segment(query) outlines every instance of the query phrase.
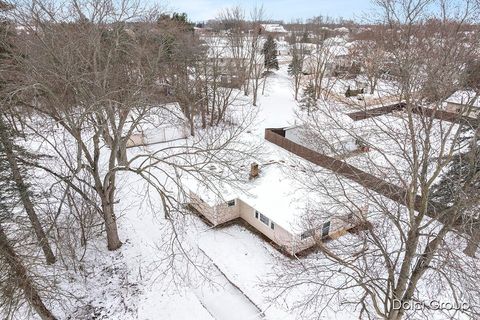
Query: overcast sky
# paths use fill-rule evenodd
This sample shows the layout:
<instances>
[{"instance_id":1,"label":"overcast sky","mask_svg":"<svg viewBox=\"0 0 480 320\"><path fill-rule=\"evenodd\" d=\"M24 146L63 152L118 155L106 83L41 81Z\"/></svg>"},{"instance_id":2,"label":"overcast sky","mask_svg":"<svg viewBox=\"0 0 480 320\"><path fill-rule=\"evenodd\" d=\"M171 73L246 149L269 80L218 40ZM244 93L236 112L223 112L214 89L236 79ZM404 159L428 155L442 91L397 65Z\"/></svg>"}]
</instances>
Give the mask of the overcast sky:
<instances>
[{"instance_id":1,"label":"overcast sky","mask_svg":"<svg viewBox=\"0 0 480 320\"><path fill-rule=\"evenodd\" d=\"M173 11L186 12L191 21L201 21L211 19L216 17L219 11L223 8L239 5L247 9L254 7L256 5L263 5L268 19L281 20L288 22L299 17L304 19L320 15L333 17L356 18L362 18L372 12L372 5L370 0L265 0L261 1L249 0L244 1L234 0L167 0L168 10Z\"/></svg>"}]
</instances>

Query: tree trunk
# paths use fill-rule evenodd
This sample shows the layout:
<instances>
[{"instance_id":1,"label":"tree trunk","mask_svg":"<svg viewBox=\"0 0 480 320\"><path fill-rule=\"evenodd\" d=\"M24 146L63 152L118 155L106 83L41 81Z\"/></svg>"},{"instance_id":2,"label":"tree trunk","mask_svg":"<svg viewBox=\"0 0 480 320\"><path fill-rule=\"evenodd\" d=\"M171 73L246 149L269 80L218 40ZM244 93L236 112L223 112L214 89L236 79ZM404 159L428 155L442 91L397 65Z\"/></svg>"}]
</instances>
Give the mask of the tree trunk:
<instances>
[{"instance_id":1,"label":"tree trunk","mask_svg":"<svg viewBox=\"0 0 480 320\"><path fill-rule=\"evenodd\" d=\"M467 246L464 250L464 253L469 256L471 257L475 257L475 255L480 243L480 232L476 231L475 231L468 241Z\"/></svg>"},{"instance_id":2,"label":"tree trunk","mask_svg":"<svg viewBox=\"0 0 480 320\"><path fill-rule=\"evenodd\" d=\"M264 95L265 88L266 84L267 76L266 76L263 83L262 91L262 95Z\"/></svg>"},{"instance_id":3,"label":"tree trunk","mask_svg":"<svg viewBox=\"0 0 480 320\"><path fill-rule=\"evenodd\" d=\"M0 136L10 168L12 172L13 179L20 194L21 200L30 221L32 225L38 241L43 251L46 258L47 264L53 264L56 260L45 233L43 229L37 214L36 213L28 192L28 188L21 174L19 165L15 156L12 143L7 133L3 128L0 132ZM2 121L1 125L4 129L3 121Z\"/></svg>"},{"instance_id":4,"label":"tree trunk","mask_svg":"<svg viewBox=\"0 0 480 320\"><path fill-rule=\"evenodd\" d=\"M123 139L123 137L119 143L119 146L117 152L117 159L118 165L123 166L127 166L128 160L126 148L126 139Z\"/></svg>"},{"instance_id":5,"label":"tree trunk","mask_svg":"<svg viewBox=\"0 0 480 320\"><path fill-rule=\"evenodd\" d=\"M107 237L107 242L108 250L112 251L116 250L122 246L122 243L119 238L116 219L114 212L114 206L113 202L109 201L107 197L102 197L102 207L103 215Z\"/></svg>"},{"instance_id":6,"label":"tree trunk","mask_svg":"<svg viewBox=\"0 0 480 320\"><path fill-rule=\"evenodd\" d=\"M35 310L42 320L54 320L56 319L51 312L47 309L33 284L31 279L25 267L18 256L16 254L13 248L10 244L1 225L0 226L0 253L5 259L13 272L17 285L23 292L27 300L34 310Z\"/></svg>"}]
</instances>

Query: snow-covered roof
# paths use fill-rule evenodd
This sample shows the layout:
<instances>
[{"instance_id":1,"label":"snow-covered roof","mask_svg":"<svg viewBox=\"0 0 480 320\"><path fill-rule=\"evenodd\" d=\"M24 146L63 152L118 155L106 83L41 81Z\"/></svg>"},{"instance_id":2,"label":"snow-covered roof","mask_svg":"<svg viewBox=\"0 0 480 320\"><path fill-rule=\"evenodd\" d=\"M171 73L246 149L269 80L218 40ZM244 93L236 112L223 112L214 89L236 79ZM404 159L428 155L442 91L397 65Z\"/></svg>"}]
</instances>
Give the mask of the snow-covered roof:
<instances>
[{"instance_id":1,"label":"snow-covered roof","mask_svg":"<svg viewBox=\"0 0 480 320\"><path fill-rule=\"evenodd\" d=\"M287 33L287 31L282 25L278 24L261 24L262 28L267 32L278 33Z\"/></svg>"},{"instance_id":2,"label":"snow-covered roof","mask_svg":"<svg viewBox=\"0 0 480 320\"><path fill-rule=\"evenodd\" d=\"M346 45L347 43L347 42L344 38L340 37L331 37L326 39L325 40L325 44L328 45Z\"/></svg>"},{"instance_id":3,"label":"snow-covered roof","mask_svg":"<svg viewBox=\"0 0 480 320\"><path fill-rule=\"evenodd\" d=\"M349 33L349 29L345 27L338 27L340 28L335 28L334 31L344 33Z\"/></svg>"},{"instance_id":4,"label":"snow-covered roof","mask_svg":"<svg viewBox=\"0 0 480 320\"><path fill-rule=\"evenodd\" d=\"M248 37L244 39L243 47L232 48L227 38L222 37L206 37L203 39L207 48L207 56L210 58L237 58L240 56L246 56L246 54L251 47L251 42ZM260 52L266 39L260 38L258 41L258 46L257 50Z\"/></svg>"},{"instance_id":5,"label":"snow-covered roof","mask_svg":"<svg viewBox=\"0 0 480 320\"><path fill-rule=\"evenodd\" d=\"M338 200L345 196L346 189L350 189L348 185L354 185L355 183L340 178L330 171L321 167L317 166L315 172L317 178L332 182L331 194L323 198L321 194L312 192L301 183L309 178L307 173L302 171L305 167L311 166L312 164L265 140L263 151L268 155L259 165L260 173L258 177L252 180L244 182L244 190L240 191L226 185L220 186L221 196L205 188L200 182L191 180L186 183L187 187L201 197L203 201L212 206L234 199L239 199L269 218L273 222L290 232L297 234L304 232L304 217L310 209L321 210L327 215L336 215L344 213L345 209L338 204ZM335 196L337 204L332 203L332 195L337 189L339 194ZM245 166L245 173L249 173L250 166ZM217 167L213 170L222 171L221 167ZM352 194L356 188L351 188ZM300 176L305 176L303 180Z\"/></svg>"},{"instance_id":6,"label":"snow-covered roof","mask_svg":"<svg viewBox=\"0 0 480 320\"><path fill-rule=\"evenodd\" d=\"M474 91L470 90L460 90L458 91L457 91L449 97L446 101L447 102L454 103L462 105L467 105L475 107L480 108L480 100L479 95L477 95Z\"/></svg>"},{"instance_id":7,"label":"snow-covered roof","mask_svg":"<svg viewBox=\"0 0 480 320\"><path fill-rule=\"evenodd\" d=\"M349 50L346 46L340 45L332 45L330 46L322 46L316 47L312 50L311 55L312 56L308 55L307 54L306 61L313 56L314 59L316 59L323 56L330 58L340 57L348 55L350 51ZM330 62L332 61L328 61L326 62Z\"/></svg>"},{"instance_id":8,"label":"snow-covered roof","mask_svg":"<svg viewBox=\"0 0 480 320\"><path fill-rule=\"evenodd\" d=\"M280 50L288 50L290 48L290 44L286 41L280 41L276 40L277 49Z\"/></svg>"},{"instance_id":9,"label":"snow-covered roof","mask_svg":"<svg viewBox=\"0 0 480 320\"><path fill-rule=\"evenodd\" d=\"M348 55L349 54L349 50L346 46L340 45L335 45L330 47L329 46L330 55L335 57Z\"/></svg>"},{"instance_id":10,"label":"snow-covered roof","mask_svg":"<svg viewBox=\"0 0 480 320\"><path fill-rule=\"evenodd\" d=\"M325 40L323 44L319 45L313 44L307 45L309 44L301 44L305 47L309 47L313 50L312 54L320 53L318 54L322 55L326 54L330 57L336 57L348 55L350 51L346 41L344 39L337 37L332 37L334 38L329 38Z\"/></svg>"}]
</instances>

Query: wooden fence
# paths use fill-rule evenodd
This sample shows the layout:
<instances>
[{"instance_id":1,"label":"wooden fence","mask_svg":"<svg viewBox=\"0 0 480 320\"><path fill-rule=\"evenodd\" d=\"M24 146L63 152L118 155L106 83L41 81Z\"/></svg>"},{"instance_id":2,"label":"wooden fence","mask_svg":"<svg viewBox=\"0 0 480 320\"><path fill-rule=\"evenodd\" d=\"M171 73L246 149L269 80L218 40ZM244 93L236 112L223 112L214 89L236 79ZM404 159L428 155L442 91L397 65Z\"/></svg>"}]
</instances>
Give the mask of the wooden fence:
<instances>
[{"instance_id":1,"label":"wooden fence","mask_svg":"<svg viewBox=\"0 0 480 320\"><path fill-rule=\"evenodd\" d=\"M444 110L433 109L424 107L418 106L411 108L412 113L436 119L453 123L461 124L469 126L474 127L478 126L478 119L468 117L458 113L449 112ZM355 112L346 114L355 121L366 119L383 115L391 113L395 111L401 111L407 108L407 104L402 102L389 105Z\"/></svg>"}]
</instances>

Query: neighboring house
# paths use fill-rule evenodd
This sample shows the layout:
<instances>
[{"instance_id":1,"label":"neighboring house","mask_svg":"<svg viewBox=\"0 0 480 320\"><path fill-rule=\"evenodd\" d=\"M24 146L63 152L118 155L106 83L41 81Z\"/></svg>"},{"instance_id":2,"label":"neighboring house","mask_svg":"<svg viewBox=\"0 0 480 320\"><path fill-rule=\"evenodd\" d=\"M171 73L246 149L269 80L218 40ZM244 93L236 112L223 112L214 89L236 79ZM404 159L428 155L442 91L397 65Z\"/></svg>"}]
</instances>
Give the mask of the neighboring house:
<instances>
[{"instance_id":1,"label":"neighboring house","mask_svg":"<svg viewBox=\"0 0 480 320\"><path fill-rule=\"evenodd\" d=\"M179 104L177 103L170 103L165 105L153 108L149 112L138 126L136 131L131 134L130 138L127 142L127 147L132 147L166 142L186 138L190 136L190 132L188 119L184 115Z\"/></svg>"},{"instance_id":2,"label":"neighboring house","mask_svg":"<svg viewBox=\"0 0 480 320\"><path fill-rule=\"evenodd\" d=\"M350 32L348 28L344 27L339 27L332 30L335 31L333 32L344 35L349 34L349 32Z\"/></svg>"},{"instance_id":3,"label":"neighboring house","mask_svg":"<svg viewBox=\"0 0 480 320\"><path fill-rule=\"evenodd\" d=\"M299 42L290 46L290 50L289 54L292 55L293 55L295 49L296 50L305 57L311 54L315 51L317 47L315 44L311 43L305 43Z\"/></svg>"},{"instance_id":4,"label":"neighboring house","mask_svg":"<svg viewBox=\"0 0 480 320\"><path fill-rule=\"evenodd\" d=\"M221 186L222 194L218 195L206 190L201 184L189 182L189 202L191 206L210 222L214 227L236 219L242 219L256 230L278 245L287 253L294 255L315 245L316 241L328 238L334 239L346 234L348 230L356 226L360 218L366 215L368 206L363 203L359 205L362 209L358 210L353 207L345 213L345 208L333 204L331 198L322 199L304 187L294 177L303 174L301 167L298 163L305 160L299 158L294 160L291 164L284 160L291 158L291 154L271 143L265 141L265 148L269 150L269 161L261 165L254 164L245 170L250 172L250 180L245 179L245 189L244 193L238 193L225 186ZM337 181L332 172L319 168L329 181ZM316 212L315 218L310 219L309 212ZM344 193L338 193L339 200L345 198ZM353 187L351 192L356 194L355 199L360 198ZM273 156L281 158L273 161ZM222 171L220 167L212 170ZM337 189L332 185L332 192Z\"/></svg>"},{"instance_id":5,"label":"neighboring house","mask_svg":"<svg viewBox=\"0 0 480 320\"><path fill-rule=\"evenodd\" d=\"M209 64L210 76L220 77L220 81L222 86L233 88L240 88L245 77L241 73L250 62L250 53L251 43L249 38L245 39L243 44L233 48L226 39L222 37L205 37L204 40L206 48L208 62ZM261 39L257 51L258 55L262 57L254 61L257 65L264 62L261 50L263 46L263 39Z\"/></svg>"},{"instance_id":6,"label":"neighboring house","mask_svg":"<svg viewBox=\"0 0 480 320\"><path fill-rule=\"evenodd\" d=\"M353 62L350 53L349 47L344 39L336 37L337 38L328 38L321 44L310 46L311 54L307 54L304 60L303 71L306 74L313 74L317 70L325 70L325 75L333 75L336 69L348 69L352 67Z\"/></svg>"},{"instance_id":7,"label":"neighboring house","mask_svg":"<svg viewBox=\"0 0 480 320\"><path fill-rule=\"evenodd\" d=\"M445 110L449 112L456 113L461 113L465 115L470 117L477 118L480 116L480 96L473 91L461 90L456 92L449 97L445 102L446 102Z\"/></svg>"},{"instance_id":8,"label":"neighboring house","mask_svg":"<svg viewBox=\"0 0 480 320\"><path fill-rule=\"evenodd\" d=\"M266 33L273 35L273 37L277 40L281 41L285 41L285 38L288 34L288 32L282 25L278 24L261 24L262 30Z\"/></svg>"},{"instance_id":9,"label":"neighboring house","mask_svg":"<svg viewBox=\"0 0 480 320\"><path fill-rule=\"evenodd\" d=\"M194 32L196 35L203 36L211 35L215 34L214 30L212 28L206 27L194 27Z\"/></svg>"},{"instance_id":10,"label":"neighboring house","mask_svg":"<svg viewBox=\"0 0 480 320\"><path fill-rule=\"evenodd\" d=\"M289 42L276 40L277 50L277 55L280 56L286 56L290 54L290 47Z\"/></svg>"}]
</instances>

